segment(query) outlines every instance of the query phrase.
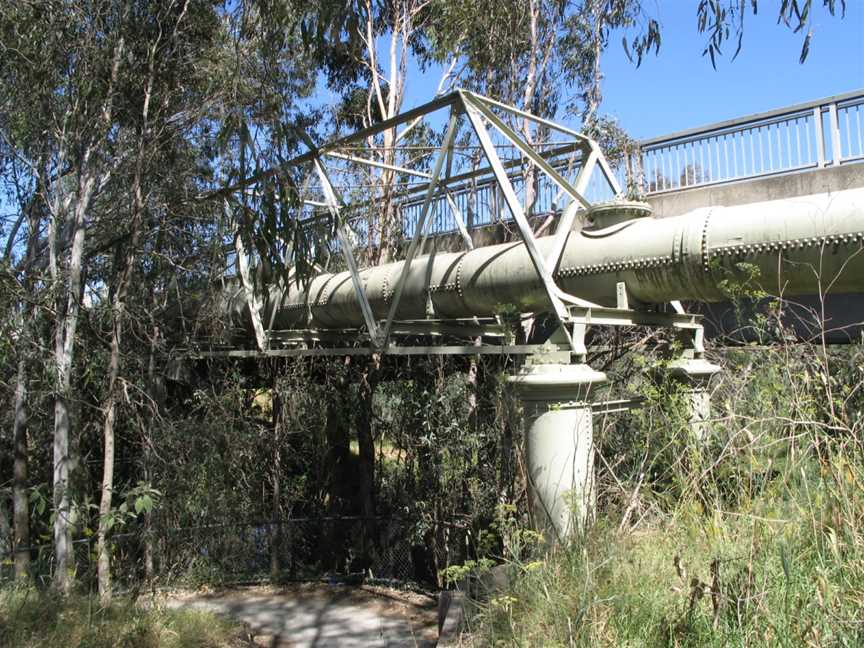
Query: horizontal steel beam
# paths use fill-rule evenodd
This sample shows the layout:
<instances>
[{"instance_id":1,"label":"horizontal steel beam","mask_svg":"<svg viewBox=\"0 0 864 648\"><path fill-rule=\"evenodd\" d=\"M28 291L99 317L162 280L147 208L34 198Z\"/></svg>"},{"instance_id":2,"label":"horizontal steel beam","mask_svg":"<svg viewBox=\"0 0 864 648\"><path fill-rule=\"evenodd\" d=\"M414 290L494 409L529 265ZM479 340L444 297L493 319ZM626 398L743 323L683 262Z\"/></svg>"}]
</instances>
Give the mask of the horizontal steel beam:
<instances>
[{"instance_id":1,"label":"horizontal steel beam","mask_svg":"<svg viewBox=\"0 0 864 648\"><path fill-rule=\"evenodd\" d=\"M207 351L189 351L177 353L183 359L238 358L297 357L336 356L365 356L382 353L380 350L367 347L336 347L332 348L318 347L317 348L273 349L262 352L252 350L238 349ZM421 355L443 355L447 356L462 355L467 356L482 355L489 356L530 355L550 350L548 345L531 344L515 345L487 345L483 346L463 345L399 346L391 344L385 354L396 356Z\"/></svg>"}]
</instances>

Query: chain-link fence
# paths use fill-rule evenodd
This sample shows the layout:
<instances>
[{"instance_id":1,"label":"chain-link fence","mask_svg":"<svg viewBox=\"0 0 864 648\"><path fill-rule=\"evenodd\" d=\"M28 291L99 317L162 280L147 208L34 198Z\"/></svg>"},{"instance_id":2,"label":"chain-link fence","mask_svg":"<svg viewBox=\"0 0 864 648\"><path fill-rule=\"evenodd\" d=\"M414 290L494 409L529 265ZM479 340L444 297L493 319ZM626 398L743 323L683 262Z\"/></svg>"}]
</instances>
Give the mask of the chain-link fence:
<instances>
[{"instance_id":1,"label":"chain-link fence","mask_svg":"<svg viewBox=\"0 0 864 648\"><path fill-rule=\"evenodd\" d=\"M165 527L154 524L149 531L143 528L135 532L118 533L111 536L112 571L115 582L122 587L135 588L146 582L194 585L274 580L279 581L331 579L409 582L433 585L437 579L437 570L465 559L465 532L459 525L392 517L369 518L341 516L193 525L182 527ZM95 585L97 568L96 538L90 537L73 541L74 563L78 582ZM31 547L32 573L40 581L47 582L54 569L53 549L50 544ZM0 555L0 579L12 578L12 554Z\"/></svg>"}]
</instances>

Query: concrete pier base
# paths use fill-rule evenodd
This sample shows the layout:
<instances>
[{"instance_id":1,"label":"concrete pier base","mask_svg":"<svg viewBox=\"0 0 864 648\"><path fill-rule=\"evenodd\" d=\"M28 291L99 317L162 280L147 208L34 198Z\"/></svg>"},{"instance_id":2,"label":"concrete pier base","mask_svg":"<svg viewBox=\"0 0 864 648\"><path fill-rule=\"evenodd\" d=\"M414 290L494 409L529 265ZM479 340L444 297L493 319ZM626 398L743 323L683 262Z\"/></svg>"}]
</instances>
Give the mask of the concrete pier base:
<instances>
[{"instance_id":1,"label":"concrete pier base","mask_svg":"<svg viewBox=\"0 0 864 648\"><path fill-rule=\"evenodd\" d=\"M711 378L721 371L721 367L700 358L681 358L669 364L668 369L672 378L681 383L685 391L691 432L694 439L699 440L704 438L708 430L708 422L711 418L711 412L710 393L708 389Z\"/></svg>"},{"instance_id":2,"label":"concrete pier base","mask_svg":"<svg viewBox=\"0 0 864 648\"><path fill-rule=\"evenodd\" d=\"M594 515L595 497L593 478L594 447L590 395L597 386L607 381L606 375L584 364L534 363L525 366L510 379L516 385L524 407L526 430L526 454L532 510L537 528L551 539L564 540L577 529L584 528Z\"/></svg>"}]
</instances>

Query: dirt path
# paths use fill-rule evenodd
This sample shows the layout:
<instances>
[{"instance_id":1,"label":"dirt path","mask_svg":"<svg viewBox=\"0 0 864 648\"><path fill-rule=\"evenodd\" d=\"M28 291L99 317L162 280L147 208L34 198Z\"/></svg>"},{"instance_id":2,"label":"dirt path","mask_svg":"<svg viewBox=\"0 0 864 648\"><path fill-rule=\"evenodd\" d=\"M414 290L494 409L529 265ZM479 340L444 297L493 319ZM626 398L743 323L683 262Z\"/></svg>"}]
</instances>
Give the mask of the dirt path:
<instances>
[{"instance_id":1,"label":"dirt path","mask_svg":"<svg viewBox=\"0 0 864 648\"><path fill-rule=\"evenodd\" d=\"M383 588L334 586L316 583L278 587L247 587L208 592L173 593L165 602L170 607L189 607L208 610L235 618L248 624L256 644L272 648L415 647L432 648L437 640L437 616L435 600L427 596Z\"/></svg>"}]
</instances>

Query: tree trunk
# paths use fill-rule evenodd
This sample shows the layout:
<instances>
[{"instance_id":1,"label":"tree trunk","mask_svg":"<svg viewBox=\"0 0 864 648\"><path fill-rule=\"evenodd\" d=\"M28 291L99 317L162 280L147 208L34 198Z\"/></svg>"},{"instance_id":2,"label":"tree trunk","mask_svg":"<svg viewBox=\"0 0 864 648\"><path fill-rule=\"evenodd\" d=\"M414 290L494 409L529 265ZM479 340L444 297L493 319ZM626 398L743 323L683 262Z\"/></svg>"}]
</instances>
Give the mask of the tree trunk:
<instances>
[{"instance_id":1,"label":"tree trunk","mask_svg":"<svg viewBox=\"0 0 864 648\"><path fill-rule=\"evenodd\" d=\"M13 516L14 572L16 580L28 580L30 575L30 538L29 515L28 476L27 409L27 369L25 359L19 359L15 400L15 406L13 432L14 454L13 479Z\"/></svg>"},{"instance_id":2,"label":"tree trunk","mask_svg":"<svg viewBox=\"0 0 864 648\"><path fill-rule=\"evenodd\" d=\"M272 492L271 513L273 524L270 552L270 564L271 580L276 583L281 577L282 570L281 557L283 548L281 494L281 455L283 403L279 389L278 373L275 368L273 373L271 403L272 411L273 441L273 459L271 471Z\"/></svg>"},{"instance_id":3,"label":"tree trunk","mask_svg":"<svg viewBox=\"0 0 864 648\"><path fill-rule=\"evenodd\" d=\"M64 313L56 328L54 360L56 373L56 386L54 410L53 453L53 490L54 522L53 527L55 558L54 586L61 594L68 594L71 588L70 568L71 554L72 506L69 481L72 464L70 452L71 419L70 408L74 345L82 291L82 261L85 233L83 222L83 206L80 220L77 220L69 262L67 283L65 293L65 304L57 310Z\"/></svg>"},{"instance_id":4,"label":"tree trunk","mask_svg":"<svg viewBox=\"0 0 864 648\"><path fill-rule=\"evenodd\" d=\"M360 494L362 506L362 514L364 518L364 548L368 559L374 545L376 533L375 514L376 510L375 501L375 451L372 427L373 411L373 398L378 379L378 358L373 358L362 373L360 381L359 400L356 421L360 469Z\"/></svg>"},{"instance_id":5,"label":"tree trunk","mask_svg":"<svg viewBox=\"0 0 864 648\"><path fill-rule=\"evenodd\" d=\"M339 518L345 513L346 504L351 497L353 489L349 483L349 468L351 460L349 425L344 416L343 397L348 384L345 375L340 368L338 375L333 384L327 381L328 391L325 433L327 443L325 488L327 496L326 511L330 521L325 534L328 539L324 548L325 553L324 564L338 571L344 567L347 554L345 544L347 534L345 526ZM348 365L349 359L344 364Z\"/></svg>"},{"instance_id":6,"label":"tree trunk","mask_svg":"<svg viewBox=\"0 0 864 648\"><path fill-rule=\"evenodd\" d=\"M54 586L62 594L69 594L72 582L70 576L72 509L69 480L72 463L70 456L71 419L70 412L71 394L71 379L77 327L83 293L83 256L87 227L86 216L90 208L95 189L105 177L99 167L97 151L107 136L112 123L113 95L124 47L124 40L121 36L114 49L110 80L101 108L100 123L101 130L96 131L73 164L79 176L71 215L68 203L57 194L49 228L49 265L53 282L60 288L56 305L57 322L55 330L54 368L56 373L53 446L53 490L54 522L53 527L55 558ZM59 220L63 216L70 226L72 241L64 271L61 275L58 254ZM68 145L73 151L76 143L68 141L65 130L57 134L62 153Z\"/></svg>"},{"instance_id":7,"label":"tree trunk","mask_svg":"<svg viewBox=\"0 0 864 648\"><path fill-rule=\"evenodd\" d=\"M10 524L9 510L5 499L0 499L0 554L6 555L7 551L10 555L14 552L14 547L15 543L13 530Z\"/></svg>"},{"instance_id":8,"label":"tree trunk","mask_svg":"<svg viewBox=\"0 0 864 648\"><path fill-rule=\"evenodd\" d=\"M115 443L114 425L116 417L117 385L119 375L122 308L115 297L115 308L109 365L108 392L103 425L103 473L99 511L100 515L97 534L97 552L98 588L101 605L104 607L110 605L112 593L111 589L110 548L108 544L108 534L112 526L111 506L114 487L114 465Z\"/></svg>"},{"instance_id":9,"label":"tree trunk","mask_svg":"<svg viewBox=\"0 0 864 648\"><path fill-rule=\"evenodd\" d=\"M142 462L144 481L150 484L152 477L152 447L153 441L152 422L161 418L164 405L164 387L156 370L156 357L160 332L159 326L154 323L152 331L149 350L147 373L147 391L154 415L141 425L142 439ZM153 583L155 567L154 563L153 518L152 510L147 510L145 514L144 523L144 556L145 578L148 583ZM158 306L156 294L151 282L150 295L151 313L155 313Z\"/></svg>"},{"instance_id":10,"label":"tree trunk","mask_svg":"<svg viewBox=\"0 0 864 648\"><path fill-rule=\"evenodd\" d=\"M149 107L153 89L155 56L159 40L149 50L148 75L143 97L142 118L138 133L135 167L131 189L131 209L130 240L124 254L117 256L120 266L112 302L112 335L108 374L108 388L104 410L105 414L103 426L103 474L100 504L100 514L97 535L97 553L98 587L100 602L103 607L110 604L112 595L110 558L111 550L108 540L108 535L113 525L111 512L114 487L115 423L119 391L121 360L121 345L125 315L127 291L134 274L135 258L140 239L144 203L143 186L144 162L147 148L146 142L149 120Z\"/></svg>"}]
</instances>

